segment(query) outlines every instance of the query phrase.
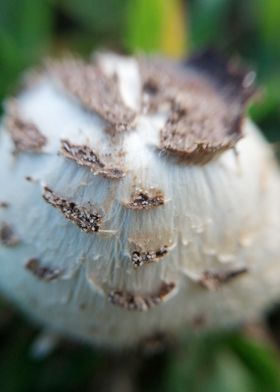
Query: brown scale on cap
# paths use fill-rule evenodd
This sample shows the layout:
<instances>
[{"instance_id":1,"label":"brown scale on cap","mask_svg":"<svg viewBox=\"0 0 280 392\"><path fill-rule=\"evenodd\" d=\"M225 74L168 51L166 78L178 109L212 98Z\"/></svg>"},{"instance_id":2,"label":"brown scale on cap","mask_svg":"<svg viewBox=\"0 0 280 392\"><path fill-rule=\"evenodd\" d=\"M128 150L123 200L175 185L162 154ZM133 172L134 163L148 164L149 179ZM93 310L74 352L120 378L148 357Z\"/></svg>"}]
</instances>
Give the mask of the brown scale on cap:
<instances>
[{"instance_id":1,"label":"brown scale on cap","mask_svg":"<svg viewBox=\"0 0 280 392\"><path fill-rule=\"evenodd\" d=\"M144 355L152 355L161 353L165 351L167 347L172 347L174 344L173 336L170 335L161 331L158 331L149 336L146 337L142 340L140 342L139 346L138 346L141 353L144 353Z\"/></svg>"},{"instance_id":2,"label":"brown scale on cap","mask_svg":"<svg viewBox=\"0 0 280 392\"><path fill-rule=\"evenodd\" d=\"M194 330L198 330L205 327L207 323L207 320L205 315L204 314L200 314L196 316L192 319L191 325Z\"/></svg>"},{"instance_id":3,"label":"brown scale on cap","mask_svg":"<svg viewBox=\"0 0 280 392\"><path fill-rule=\"evenodd\" d=\"M168 252L168 247L164 245L165 246L162 246L156 250L150 250L146 251L136 250L132 252L131 259L134 267L138 268L139 267L150 263L157 262L165 256Z\"/></svg>"},{"instance_id":4,"label":"brown scale on cap","mask_svg":"<svg viewBox=\"0 0 280 392\"><path fill-rule=\"evenodd\" d=\"M9 203L5 202L0 202L0 208L5 209L9 208Z\"/></svg>"},{"instance_id":5,"label":"brown scale on cap","mask_svg":"<svg viewBox=\"0 0 280 392\"><path fill-rule=\"evenodd\" d=\"M43 147L46 145L47 141L46 137L43 135L35 124L22 118L17 109L15 105L11 104L8 107L8 115L6 118L6 126L9 131L14 144L16 153L23 152L30 152L37 153L41 152Z\"/></svg>"},{"instance_id":6,"label":"brown scale on cap","mask_svg":"<svg viewBox=\"0 0 280 392\"><path fill-rule=\"evenodd\" d=\"M237 142L242 136L240 123L234 123L234 119L230 115L225 105L220 104L213 99L211 100L212 112L210 117L209 112L209 104L207 99L198 95L194 95L191 97L181 97L180 103L178 97L174 101L174 107L172 113L169 117L165 126L161 131L160 138L161 149L173 154L178 158L187 163L200 164L205 164L224 151L234 147ZM236 117L237 122L242 120ZM230 129L234 126L235 130Z\"/></svg>"},{"instance_id":7,"label":"brown scale on cap","mask_svg":"<svg viewBox=\"0 0 280 392\"><path fill-rule=\"evenodd\" d=\"M216 272L205 271L199 281L199 283L201 286L210 290L217 290L220 286L230 282L236 278L243 275L248 272L248 270L246 267L242 268L230 271Z\"/></svg>"},{"instance_id":8,"label":"brown scale on cap","mask_svg":"<svg viewBox=\"0 0 280 392\"><path fill-rule=\"evenodd\" d=\"M124 171L120 169L115 167L111 167L100 160L97 154L89 147L85 145L79 145L73 144L66 140L61 140L61 153L66 157L75 161L79 165L84 166L90 169L94 174L101 175L107 178L116 179L124 177L125 173Z\"/></svg>"},{"instance_id":9,"label":"brown scale on cap","mask_svg":"<svg viewBox=\"0 0 280 392\"><path fill-rule=\"evenodd\" d=\"M157 99L167 100L169 96L169 91L175 89L180 89L182 82L182 73L178 73L179 69L177 63L168 60L160 57L141 57L138 59L138 63L140 74L142 81L142 91L143 95L146 95L150 102L154 99L156 99L158 103L161 102Z\"/></svg>"},{"instance_id":10,"label":"brown scale on cap","mask_svg":"<svg viewBox=\"0 0 280 392\"><path fill-rule=\"evenodd\" d=\"M136 119L136 114L133 110L126 106L120 94L117 78L105 75L100 68L95 65L78 60L73 59L59 63L53 63L50 68L51 73L58 82L71 94L76 97L85 108L96 113L100 116L110 125L109 129L115 132L121 132L133 127Z\"/></svg>"},{"instance_id":11,"label":"brown scale on cap","mask_svg":"<svg viewBox=\"0 0 280 392\"><path fill-rule=\"evenodd\" d=\"M176 63L166 59L158 57L154 58L140 58L139 63L139 67L142 80L142 90L144 102L147 106L148 111L152 112L160 110L162 106L166 109L168 107L171 112L174 101L177 97L187 93L190 94L196 93L199 91L202 96L206 96L213 93L213 88L205 80L205 78L198 77L198 75L192 71L191 72L184 69L180 63Z\"/></svg>"},{"instance_id":12,"label":"brown scale on cap","mask_svg":"<svg viewBox=\"0 0 280 392\"><path fill-rule=\"evenodd\" d=\"M83 231L89 233L94 232L98 232L102 221L102 214L92 205L86 206L78 206L75 202L71 201L59 196L53 192L49 187L44 187L43 198L51 205L61 211L65 218L75 224Z\"/></svg>"},{"instance_id":13,"label":"brown scale on cap","mask_svg":"<svg viewBox=\"0 0 280 392\"><path fill-rule=\"evenodd\" d=\"M0 224L0 244L7 246L14 246L18 244L19 244L20 241L18 237L14 232L12 228L12 227L5 223L1 223L3 224Z\"/></svg>"},{"instance_id":14,"label":"brown scale on cap","mask_svg":"<svg viewBox=\"0 0 280 392\"><path fill-rule=\"evenodd\" d=\"M41 265L40 261L36 258L32 258L25 264L25 268L29 271L35 276L39 279L43 281L48 282L55 280L60 277L63 273L63 272L60 268Z\"/></svg>"},{"instance_id":15,"label":"brown scale on cap","mask_svg":"<svg viewBox=\"0 0 280 392\"><path fill-rule=\"evenodd\" d=\"M163 282L157 292L150 294L136 294L131 292L127 292L120 290L115 290L110 292L108 298L111 303L115 305L128 310L132 310L145 311L150 309L166 301L176 288L176 284L172 282L170 283Z\"/></svg>"},{"instance_id":16,"label":"brown scale on cap","mask_svg":"<svg viewBox=\"0 0 280 392\"><path fill-rule=\"evenodd\" d=\"M213 51L206 51L181 64L177 64L159 59L140 60L140 68L142 76L144 97L148 98L148 104L152 111L157 110L161 104L168 104L170 114L166 123L161 131L160 140L160 148L188 163L204 164L223 151L234 147L238 140L242 137L241 126L246 103L255 92L253 84L255 74L242 69L238 70L229 62Z\"/></svg>"},{"instance_id":17,"label":"brown scale on cap","mask_svg":"<svg viewBox=\"0 0 280 392\"><path fill-rule=\"evenodd\" d=\"M164 204L165 202L163 193L159 190L155 189L145 190L140 189L136 189L136 190L131 196L131 198L129 202L125 203L125 207L135 210L145 210L160 206Z\"/></svg>"}]
</instances>

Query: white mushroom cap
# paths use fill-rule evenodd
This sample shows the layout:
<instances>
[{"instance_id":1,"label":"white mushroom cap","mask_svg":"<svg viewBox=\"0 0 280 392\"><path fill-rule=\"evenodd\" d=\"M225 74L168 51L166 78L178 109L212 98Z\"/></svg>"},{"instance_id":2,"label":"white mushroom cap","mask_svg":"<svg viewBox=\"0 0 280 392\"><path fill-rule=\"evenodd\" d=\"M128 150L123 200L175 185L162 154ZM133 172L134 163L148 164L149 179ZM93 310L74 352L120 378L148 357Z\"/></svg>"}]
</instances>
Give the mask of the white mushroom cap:
<instances>
[{"instance_id":1,"label":"white mushroom cap","mask_svg":"<svg viewBox=\"0 0 280 392\"><path fill-rule=\"evenodd\" d=\"M78 59L50 62L35 83L29 84L15 99L8 101L0 137L0 290L35 319L55 330L99 344L118 347L132 345L157 332L175 333L200 328L214 328L237 323L259 315L266 306L279 298L280 264L280 176L272 151L251 121L243 118L244 105L253 91L251 73L240 73L210 53L196 57L181 65L161 60L128 58L107 53L96 55L92 62L86 63Z\"/></svg>"}]
</instances>

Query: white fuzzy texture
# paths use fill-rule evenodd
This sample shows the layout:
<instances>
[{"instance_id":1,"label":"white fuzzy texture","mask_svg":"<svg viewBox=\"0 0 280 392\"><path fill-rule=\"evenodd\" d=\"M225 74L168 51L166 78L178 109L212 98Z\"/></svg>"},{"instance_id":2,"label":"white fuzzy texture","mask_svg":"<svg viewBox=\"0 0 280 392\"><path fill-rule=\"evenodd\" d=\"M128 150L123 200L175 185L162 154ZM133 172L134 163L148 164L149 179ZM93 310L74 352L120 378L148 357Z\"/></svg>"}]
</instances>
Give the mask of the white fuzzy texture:
<instances>
[{"instance_id":1,"label":"white fuzzy texture","mask_svg":"<svg viewBox=\"0 0 280 392\"><path fill-rule=\"evenodd\" d=\"M18 106L22 116L37 125L48 141L41 154L24 153L14 156L12 138L3 126L0 135L0 201L9 202L10 208L0 210L0 221L6 222L14 228L22 243L14 247L0 245L0 289L35 319L57 331L98 344L120 347L134 344L156 332L173 332L192 330L195 320L202 317L206 323L206 329L235 324L259 315L268 305L279 298L280 290L280 188L279 173L270 148L254 125L247 119L243 126L244 138L237 143L235 150L229 150L216 159L204 165L177 164L155 149L159 144L159 133L166 120L165 113L138 116L136 128L123 135L124 164L127 169L127 175L119 180L110 180L97 175L58 154L62 139L67 139L76 144L86 144L99 153L106 153L111 147L110 136L104 132L105 124L96 114L87 112L46 76L38 83L18 96ZM45 184L57 193L80 204L92 203L104 210L106 233L85 233L44 200L42 194ZM127 105L134 109L140 106L140 77L135 60L106 55L98 60L108 74L118 73L122 96ZM133 311L121 308L109 302L106 290L120 290L141 293L155 293L162 282L175 282L176 288L168 300L146 311ZM124 207L135 187L146 189L153 187L161 190L165 197L165 205L145 211L135 211ZM229 271L247 267L248 272L213 291L201 287L197 282L205 271ZM170 250L161 260L135 269L130 258L130 247L133 242L145 249L156 249L162 245L170 246ZM45 265L62 268L65 273L57 280L49 283L40 280L25 268L25 263L34 256ZM25 176L31 176L33 181L27 181Z\"/></svg>"}]
</instances>

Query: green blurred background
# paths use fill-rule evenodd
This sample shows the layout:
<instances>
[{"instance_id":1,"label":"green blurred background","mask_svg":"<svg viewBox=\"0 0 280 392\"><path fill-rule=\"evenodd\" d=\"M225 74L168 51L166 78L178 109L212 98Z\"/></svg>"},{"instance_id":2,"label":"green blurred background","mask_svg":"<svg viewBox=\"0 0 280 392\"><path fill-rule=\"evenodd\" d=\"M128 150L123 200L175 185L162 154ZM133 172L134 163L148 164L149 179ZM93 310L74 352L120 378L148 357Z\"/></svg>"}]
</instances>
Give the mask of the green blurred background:
<instances>
[{"instance_id":1,"label":"green blurred background","mask_svg":"<svg viewBox=\"0 0 280 392\"><path fill-rule=\"evenodd\" d=\"M69 51L87 56L96 48L108 48L127 53L142 51L161 53L178 58L185 56L200 48L215 47L232 56L238 56L257 72L262 99L250 106L250 113L279 153L280 129L280 0L274 0L47 0L0 0L0 105L6 95L12 94L16 87L22 71L37 64L46 56L61 56ZM171 344L173 350L163 348L153 356L139 350L132 353L111 354L65 341L52 353L45 358L35 359L32 355L32 344L39 330L29 324L7 303L2 303L0 309L0 392L118 391L122 392L143 391L262 392L280 392L280 311L276 308L266 316L264 325L251 325L236 330L189 338L185 337L179 344Z\"/></svg>"}]
</instances>

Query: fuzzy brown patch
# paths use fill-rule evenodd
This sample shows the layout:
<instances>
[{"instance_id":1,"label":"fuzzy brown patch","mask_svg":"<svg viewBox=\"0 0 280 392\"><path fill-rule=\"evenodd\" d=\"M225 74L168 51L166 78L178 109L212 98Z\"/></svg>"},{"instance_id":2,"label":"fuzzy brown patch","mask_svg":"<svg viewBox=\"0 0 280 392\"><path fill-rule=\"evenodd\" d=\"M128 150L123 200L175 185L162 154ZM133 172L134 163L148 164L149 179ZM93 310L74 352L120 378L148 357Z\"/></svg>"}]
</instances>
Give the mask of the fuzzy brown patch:
<instances>
[{"instance_id":1,"label":"fuzzy brown patch","mask_svg":"<svg viewBox=\"0 0 280 392\"><path fill-rule=\"evenodd\" d=\"M9 203L5 202L0 202L0 208L5 209L9 208Z\"/></svg>"},{"instance_id":2,"label":"fuzzy brown patch","mask_svg":"<svg viewBox=\"0 0 280 392\"><path fill-rule=\"evenodd\" d=\"M145 210L160 206L164 204L165 202L163 193L159 190L153 189L147 190L137 189L131 196L131 198L129 202L125 204L126 207L135 210Z\"/></svg>"},{"instance_id":3,"label":"fuzzy brown patch","mask_svg":"<svg viewBox=\"0 0 280 392\"><path fill-rule=\"evenodd\" d=\"M178 72L178 68L176 63L172 62L160 57L146 57L142 56L138 58L138 64L141 78L142 82L142 91L144 95L146 94L148 98L152 99L156 98L166 99L166 95L164 95L166 91L172 89L172 87L179 88L182 82L181 73Z\"/></svg>"},{"instance_id":4,"label":"fuzzy brown patch","mask_svg":"<svg viewBox=\"0 0 280 392\"><path fill-rule=\"evenodd\" d=\"M164 245L165 246L162 246L156 250L151 250L145 251L137 250L132 252L131 259L134 267L138 268L139 267L150 263L157 262L168 253L168 247Z\"/></svg>"},{"instance_id":5,"label":"fuzzy brown patch","mask_svg":"<svg viewBox=\"0 0 280 392\"><path fill-rule=\"evenodd\" d=\"M66 157L75 161L78 165L84 166L90 169L94 174L101 175L107 178L116 179L124 177L125 173L124 171L118 168L105 164L92 149L85 145L79 145L73 144L66 140L61 140L61 153Z\"/></svg>"},{"instance_id":6,"label":"fuzzy brown patch","mask_svg":"<svg viewBox=\"0 0 280 392\"><path fill-rule=\"evenodd\" d=\"M233 118L228 112L226 105L220 104L217 100L211 99L211 116L209 110L209 101L203 97L194 95L188 99L178 96L174 99L172 112L160 134L160 141L161 149L175 156L186 163L193 164L205 164L224 151L234 147L238 141L242 137L240 119L239 117Z\"/></svg>"},{"instance_id":7,"label":"fuzzy brown patch","mask_svg":"<svg viewBox=\"0 0 280 392\"><path fill-rule=\"evenodd\" d=\"M198 330L205 327L207 323L206 316L204 314L200 314L196 316L195 316L192 321L191 324L194 330Z\"/></svg>"},{"instance_id":8,"label":"fuzzy brown patch","mask_svg":"<svg viewBox=\"0 0 280 392\"><path fill-rule=\"evenodd\" d=\"M5 120L5 123L15 146L15 153L23 152L27 152L40 153L47 142L46 137L42 134L37 126L33 122L25 120L20 114L15 104L10 103L8 106L8 114Z\"/></svg>"},{"instance_id":9,"label":"fuzzy brown patch","mask_svg":"<svg viewBox=\"0 0 280 392\"><path fill-rule=\"evenodd\" d=\"M192 58L181 64L175 63L161 59L140 59L140 69L142 77L144 101L150 111L167 110L169 116L166 124L161 131L159 148L187 163L200 164L205 164L225 150L233 148L242 135L241 128L245 105L250 97L254 95L255 91L253 84L253 73L246 70L235 69L231 63L209 51Z\"/></svg>"},{"instance_id":10,"label":"fuzzy brown patch","mask_svg":"<svg viewBox=\"0 0 280 392\"><path fill-rule=\"evenodd\" d=\"M181 91L187 88L194 92L198 88L205 93L212 91L212 87L216 88L216 94L220 94L231 104L244 104L250 99L256 95L257 91L255 85L255 72L246 68L242 65L225 57L214 50L205 50L188 58L184 61L180 63L158 56L147 57L141 56L138 61L142 82L142 88L143 92L151 96L161 95L162 97L169 90Z\"/></svg>"},{"instance_id":11,"label":"fuzzy brown patch","mask_svg":"<svg viewBox=\"0 0 280 392\"><path fill-rule=\"evenodd\" d=\"M159 331L158 331L140 341L139 346L140 353L143 353L144 355L153 356L156 354L161 354L166 351L167 351L170 346L170 348L176 346L176 343L173 336L172 335L165 332Z\"/></svg>"},{"instance_id":12,"label":"fuzzy brown patch","mask_svg":"<svg viewBox=\"0 0 280 392\"><path fill-rule=\"evenodd\" d=\"M0 244L7 246L14 246L18 244L19 244L20 241L17 235L15 234L13 229L12 228L12 227L5 223L2 223L0 226Z\"/></svg>"},{"instance_id":13,"label":"fuzzy brown patch","mask_svg":"<svg viewBox=\"0 0 280 392\"><path fill-rule=\"evenodd\" d=\"M78 99L85 108L96 113L106 121L110 125L110 129L117 132L121 132L133 127L136 119L136 113L125 105L119 92L118 81L116 77L110 77L104 74L100 68L93 64L83 62L79 60L70 59L60 63L53 63L50 68L51 73L56 80L72 95Z\"/></svg>"},{"instance_id":14,"label":"fuzzy brown patch","mask_svg":"<svg viewBox=\"0 0 280 392\"><path fill-rule=\"evenodd\" d=\"M139 63L139 67L142 80L142 89L144 104L149 112L156 112L162 108L171 110L174 100L179 96L187 97L187 95L192 96L192 94L200 93L203 97L213 93L213 88L205 80L205 78L200 78L193 72L186 72L179 63L169 61L163 58L140 58Z\"/></svg>"},{"instance_id":15,"label":"fuzzy brown patch","mask_svg":"<svg viewBox=\"0 0 280 392\"><path fill-rule=\"evenodd\" d=\"M169 298L170 294L174 291L176 287L175 283L167 283L163 282L157 292L152 294L137 294L130 292L125 292L121 290L115 290L110 292L108 298L111 303L125 309L130 310L146 311L164 302Z\"/></svg>"},{"instance_id":16,"label":"fuzzy brown patch","mask_svg":"<svg viewBox=\"0 0 280 392\"><path fill-rule=\"evenodd\" d=\"M40 261L36 258L31 258L25 265L26 269L39 279L43 281L48 282L55 280L60 277L63 273L63 272L60 268L41 265Z\"/></svg>"},{"instance_id":17,"label":"fuzzy brown patch","mask_svg":"<svg viewBox=\"0 0 280 392\"><path fill-rule=\"evenodd\" d=\"M199 281L199 283L201 286L210 290L216 290L222 285L226 284L230 282L236 278L243 275L248 272L248 269L245 267L236 270L219 272L215 272L205 271L203 275Z\"/></svg>"},{"instance_id":18,"label":"fuzzy brown patch","mask_svg":"<svg viewBox=\"0 0 280 392\"><path fill-rule=\"evenodd\" d=\"M61 211L65 218L73 223L79 227L83 231L89 233L94 232L98 232L100 228L102 221L102 214L92 205L86 206L88 207L78 205L74 202L59 196L53 192L49 187L44 187L43 198L51 205Z\"/></svg>"}]
</instances>

